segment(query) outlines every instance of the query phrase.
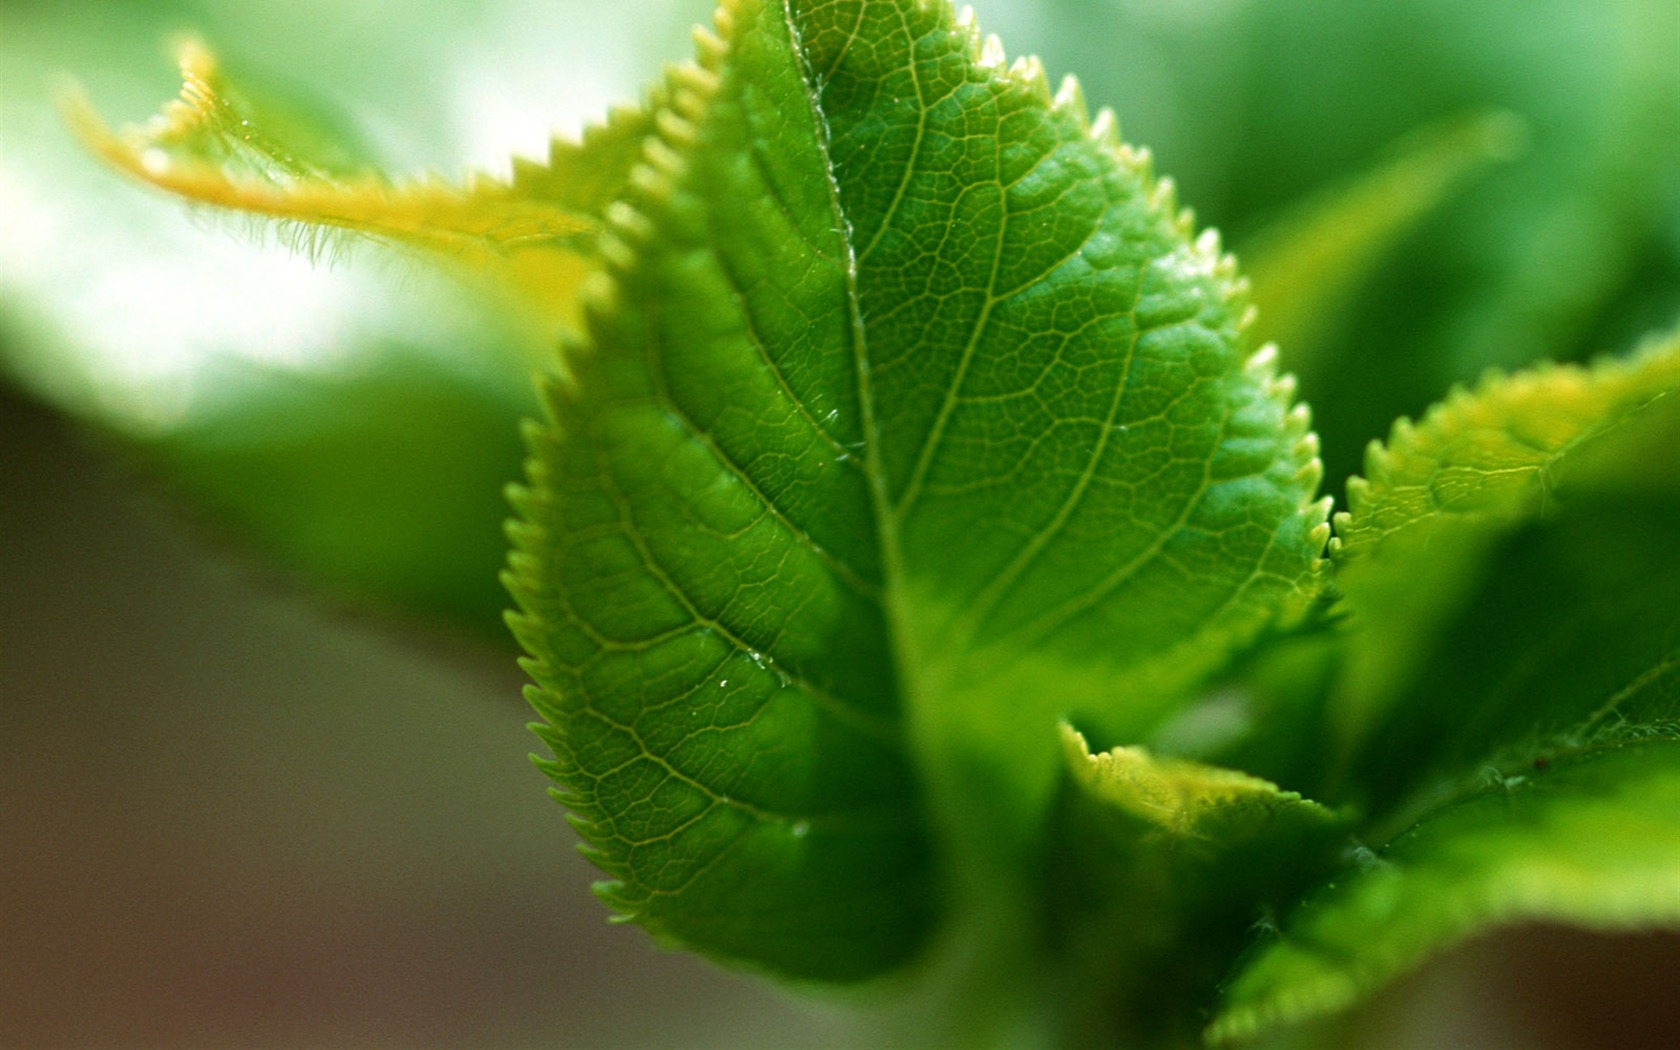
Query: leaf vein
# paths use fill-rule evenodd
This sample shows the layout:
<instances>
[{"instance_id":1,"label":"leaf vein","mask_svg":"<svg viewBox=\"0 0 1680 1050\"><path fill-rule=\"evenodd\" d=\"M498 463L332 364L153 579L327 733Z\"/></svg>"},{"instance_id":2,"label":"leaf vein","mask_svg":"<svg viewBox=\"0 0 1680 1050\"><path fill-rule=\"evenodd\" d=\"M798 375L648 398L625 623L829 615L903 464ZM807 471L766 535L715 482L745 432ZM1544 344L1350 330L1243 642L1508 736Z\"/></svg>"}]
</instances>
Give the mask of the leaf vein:
<instances>
[{"instance_id":1,"label":"leaf vein","mask_svg":"<svg viewBox=\"0 0 1680 1050\"><path fill-rule=\"evenodd\" d=\"M1106 451L1127 391L1141 333L1134 322L1128 344L1121 357L1121 368L1106 415L1101 423L1098 437L1075 483L1050 521L1033 535L1008 566L998 573L976 597L957 628L956 637L965 642L971 640L982 621L1057 535L1064 529L1083 499ZM1135 319L1135 306L1141 294L1145 268L1139 267L1131 299L1134 308L1126 312Z\"/></svg>"},{"instance_id":2,"label":"leaf vein","mask_svg":"<svg viewBox=\"0 0 1680 1050\"><path fill-rule=\"evenodd\" d=\"M692 597L665 569L645 541L642 530L635 524L633 507L617 484L610 459L603 450L597 450L600 471L608 486L625 526L625 532L650 574L695 623L711 629L745 655L760 654L760 650L749 644L721 619L703 614ZM854 702L840 698L800 674L785 667L781 661L775 661L777 674L839 720L896 747L901 745L891 724Z\"/></svg>"}]
</instances>

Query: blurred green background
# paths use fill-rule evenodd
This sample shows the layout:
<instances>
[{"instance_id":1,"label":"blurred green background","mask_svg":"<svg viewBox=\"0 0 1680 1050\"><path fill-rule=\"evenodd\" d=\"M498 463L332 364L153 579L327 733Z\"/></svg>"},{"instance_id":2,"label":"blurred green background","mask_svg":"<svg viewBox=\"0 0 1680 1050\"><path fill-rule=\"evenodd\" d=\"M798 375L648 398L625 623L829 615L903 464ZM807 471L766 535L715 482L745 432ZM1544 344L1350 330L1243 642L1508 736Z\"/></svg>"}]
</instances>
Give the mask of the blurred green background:
<instances>
[{"instance_id":1,"label":"blurred green background","mask_svg":"<svg viewBox=\"0 0 1680 1050\"><path fill-rule=\"evenodd\" d=\"M518 475L517 418L532 408L527 373L552 342L487 295L376 246L345 246L318 262L277 246L272 230L181 208L107 174L71 141L51 103L63 75L74 75L110 120L141 120L177 89L166 41L184 30L203 35L244 82L392 171L505 171L509 155L541 156L549 129L573 130L681 55L704 0L448 2L0 0L0 1045L851 1045L869 1037L834 1007L813 1007L687 958L655 952L636 929L607 926L560 815L531 767L510 643L499 626L502 484ZM1372 264L1305 345L1283 347L1316 411L1334 495L1369 439L1483 368L1620 350L1680 315L1680 7L1671 0L1417 0L1341 5L1305 0L995 0L978 6L982 26L1081 82L1238 251L1391 156L1415 131L1490 108L1514 113L1527 131L1525 152L1464 178ZM1653 1046L1680 957L1672 938L1599 939L1552 931L1490 939L1430 969L1372 1008L1374 1045Z\"/></svg>"}]
</instances>

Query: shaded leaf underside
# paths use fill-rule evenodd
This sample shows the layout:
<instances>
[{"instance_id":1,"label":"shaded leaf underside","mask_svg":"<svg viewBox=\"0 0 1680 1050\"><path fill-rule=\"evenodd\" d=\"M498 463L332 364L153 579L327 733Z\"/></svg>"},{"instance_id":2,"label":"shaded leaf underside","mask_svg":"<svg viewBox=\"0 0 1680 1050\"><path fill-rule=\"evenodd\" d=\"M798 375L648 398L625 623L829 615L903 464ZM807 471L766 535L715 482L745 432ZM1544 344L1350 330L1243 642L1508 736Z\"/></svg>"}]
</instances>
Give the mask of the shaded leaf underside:
<instances>
[{"instance_id":1,"label":"shaded leaf underside","mask_svg":"<svg viewBox=\"0 0 1680 1050\"><path fill-rule=\"evenodd\" d=\"M537 433L511 576L557 778L598 863L615 878L604 896L660 935L716 954L806 976L856 977L891 965L919 944L932 910L931 837L950 828L923 815L927 792L947 812L966 803L1007 847L1017 798L1046 794L1056 775L1055 716L1082 711L1102 727L1138 727L1306 588L1322 537L1313 442L1265 354L1250 357L1235 271L1149 174L1146 159L1115 144L1106 117L1093 129L1073 88L1053 100L1035 63L1004 67L999 50L941 4L862 2L781 6L728 4L698 66L674 72L629 202L609 209L611 278L590 304L590 343L567 361L573 381L550 388L554 425Z\"/></svg>"},{"instance_id":2,"label":"shaded leaf underside","mask_svg":"<svg viewBox=\"0 0 1680 1050\"><path fill-rule=\"evenodd\" d=\"M1092 755L1081 735L1064 725L1064 758L1068 774L1053 817L1053 836L1042 901L1048 929L1049 956L1062 973L1054 1008L1063 1046L1183 1045L1195 1041L1195 1021L1262 910L1291 901L1337 863L1349 817L1241 772L1122 746Z\"/></svg>"},{"instance_id":3,"label":"shaded leaf underside","mask_svg":"<svg viewBox=\"0 0 1680 1050\"><path fill-rule=\"evenodd\" d=\"M1680 682L1680 563L1680 502L1661 498L1598 498L1521 529L1489 548L1481 579L1463 606L1444 618L1415 660L1416 671L1392 686L1396 698L1360 745L1351 762L1371 811L1391 824L1470 780L1481 780L1489 767L1522 766L1560 746L1575 747L1605 735L1672 727L1677 713L1676 684Z\"/></svg>"}]
</instances>

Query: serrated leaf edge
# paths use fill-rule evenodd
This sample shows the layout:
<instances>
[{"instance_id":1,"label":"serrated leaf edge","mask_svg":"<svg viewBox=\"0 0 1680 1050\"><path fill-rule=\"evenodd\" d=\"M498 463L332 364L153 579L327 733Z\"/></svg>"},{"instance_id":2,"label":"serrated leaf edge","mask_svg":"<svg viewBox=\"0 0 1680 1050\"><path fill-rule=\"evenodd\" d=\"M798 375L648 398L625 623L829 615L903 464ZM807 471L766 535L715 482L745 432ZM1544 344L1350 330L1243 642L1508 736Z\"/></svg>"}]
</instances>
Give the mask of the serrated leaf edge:
<instances>
[{"instance_id":1,"label":"serrated leaf edge","mask_svg":"<svg viewBox=\"0 0 1680 1050\"><path fill-rule=\"evenodd\" d=\"M1386 493L1404 483L1410 457L1429 458L1427 444L1436 433L1452 433L1475 416L1517 404L1563 386L1623 388L1622 397L1632 396L1638 403L1623 403L1608 393L1615 419L1587 421L1566 440L1547 451L1546 461L1536 471L1543 486L1546 471L1577 448L1603 434L1611 426L1680 388L1680 333L1651 337L1628 356L1605 356L1586 364L1543 362L1514 373L1490 369L1472 387L1456 386L1417 421L1402 416L1393 423L1387 441L1373 440L1366 449L1363 475L1350 478L1347 484L1348 509L1333 515L1334 534L1328 549L1331 560L1341 565L1360 555L1364 546L1377 547L1397 530L1390 530L1362 543L1352 534Z\"/></svg>"}]
</instances>

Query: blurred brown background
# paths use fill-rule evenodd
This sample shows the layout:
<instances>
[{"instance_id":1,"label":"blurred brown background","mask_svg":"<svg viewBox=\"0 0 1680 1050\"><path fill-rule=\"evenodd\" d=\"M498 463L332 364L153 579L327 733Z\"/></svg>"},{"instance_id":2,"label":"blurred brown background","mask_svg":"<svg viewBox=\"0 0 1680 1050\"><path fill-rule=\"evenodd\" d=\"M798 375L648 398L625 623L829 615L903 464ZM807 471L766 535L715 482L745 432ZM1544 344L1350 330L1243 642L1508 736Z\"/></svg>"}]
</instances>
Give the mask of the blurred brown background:
<instances>
[{"instance_id":1,"label":"blurred brown background","mask_svg":"<svg viewBox=\"0 0 1680 1050\"><path fill-rule=\"evenodd\" d=\"M470 651L417 630L407 635L323 606L186 523L55 418L0 389L0 1044L11 1046L838 1046L838 1019L687 957L656 951L637 928L611 925L586 890L592 874L526 753L536 749L510 651Z\"/></svg>"}]
</instances>

